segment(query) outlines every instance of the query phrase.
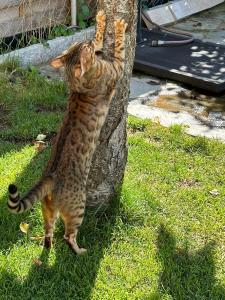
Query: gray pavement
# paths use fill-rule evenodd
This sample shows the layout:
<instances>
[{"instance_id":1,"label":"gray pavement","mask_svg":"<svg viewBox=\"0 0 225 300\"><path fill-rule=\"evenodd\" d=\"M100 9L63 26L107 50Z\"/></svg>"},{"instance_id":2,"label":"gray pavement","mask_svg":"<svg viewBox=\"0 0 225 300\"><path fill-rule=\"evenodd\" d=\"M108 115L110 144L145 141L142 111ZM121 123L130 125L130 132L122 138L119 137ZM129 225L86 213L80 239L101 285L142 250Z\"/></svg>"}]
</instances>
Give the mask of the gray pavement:
<instances>
[{"instance_id":1,"label":"gray pavement","mask_svg":"<svg viewBox=\"0 0 225 300\"><path fill-rule=\"evenodd\" d=\"M225 95L217 97L205 94L200 94L198 91L178 83L167 80L163 80L150 76L139 73L134 73L131 82L131 88L130 101L128 107L128 112L133 115L143 118L149 118L158 122L167 127L175 124L179 124L183 125L187 133L196 136L204 136L210 138L215 138L225 142ZM207 11L202 12L180 22L173 27L178 29L190 31L197 38L225 45L225 2Z\"/></svg>"}]
</instances>

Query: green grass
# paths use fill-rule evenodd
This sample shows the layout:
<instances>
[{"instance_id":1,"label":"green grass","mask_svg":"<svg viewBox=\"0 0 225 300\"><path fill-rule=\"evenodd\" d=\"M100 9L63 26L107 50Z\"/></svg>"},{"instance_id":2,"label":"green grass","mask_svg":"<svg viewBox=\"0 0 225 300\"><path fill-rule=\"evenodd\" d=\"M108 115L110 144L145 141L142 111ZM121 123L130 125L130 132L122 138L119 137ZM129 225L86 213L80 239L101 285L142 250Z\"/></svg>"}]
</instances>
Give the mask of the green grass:
<instances>
[{"instance_id":1,"label":"green grass","mask_svg":"<svg viewBox=\"0 0 225 300\"><path fill-rule=\"evenodd\" d=\"M33 67L29 67L28 71L18 67L15 62L10 61L0 67L0 119L2 119L0 126L0 138L5 139L11 139L12 136L19 140L34 139L38 133L48 134L55 131L59 122L62 117L62 113L65 108L65 99L67 92L66 88L63 82L57 81L48 81L39 75L37 69Z\"/></svg>"},{"instance_id":2,"label":"green grass","mask_svg":"<svg viewBox=\"0 0 225 300\"><path fill-rule=\"evenodd\" d=\"M49 252L42 249L41 241L34 241L32 237L43 236L43 229L40 204L32 211L21 215L12 215L6 209L8 183L16 182L23 193L38 179L49 157L50 147L42 152L37 152L32 144L32 140L40 133L50 134L56 131L66 103L66 89L63 83L49 81L39 76L37 70L32 68L28 72L13 65L8 64L0 69L0 105L1 109L0 136L0 299L120 299L139 299L143 300L168 299L225 299L225 258L224 254L225 238L225 145L215 141L187 136L179 125L166 129L147 120L143 121L129 116L128 125L129 158L121 194L106 211L95 212L88 209L79 236L79 243L88 249L88 254L76 257L63 241L63 227L60 221L56 226L54 248ZM30 226L27 237L20 231L19 226L21 222L27 222ZM33 263L34 258L42 261L42 265L38 266ZM211 190L217 190L219 195L211 195Z\"/></svg>"}]
</instances>

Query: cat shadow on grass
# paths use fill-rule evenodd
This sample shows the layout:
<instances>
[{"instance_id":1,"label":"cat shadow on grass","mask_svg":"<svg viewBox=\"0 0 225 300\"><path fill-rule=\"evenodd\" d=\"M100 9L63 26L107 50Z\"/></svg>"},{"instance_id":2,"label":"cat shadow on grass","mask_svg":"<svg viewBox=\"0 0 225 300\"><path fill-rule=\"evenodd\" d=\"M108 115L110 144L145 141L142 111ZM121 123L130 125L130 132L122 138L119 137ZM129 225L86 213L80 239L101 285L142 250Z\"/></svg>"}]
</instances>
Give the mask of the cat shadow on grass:
<instances>
[{"instance_id":1,"label":"cat shadow on grass","mask_svg":"<svg viewBox=\"0 0 225 300\"><path fill-rule=\"evenodd\" d=\"M190 299L211 299L220 300L225 299L225 288L217 283L215 276L215 271L214 252L216 245L214 242L210 242L197 252L191 253L188 248L177 248L175 238L162 224L158 236L157 247L158 245L158 256L162 263L163 269L159 281L159 290L162 295L165 294L171 296L173 300Z\"/></svg>"},{"instance_id":2,"label":"cat shadow on grass","mask_svg":"<svg viewBox=\"0 0 225 300\"><path fill-rule=\"evenodd\" d=\"M1 267L1 260L0 263L1 272L0 277L0 299L11 299L83 299L89 299L94 286L100 263L104 253L104 249L110 246L112 233L119 208L119 200L116 199L106 210L101 209L97 213L92 209L88 208L85 213L85 217L78 236L78 244L83 247L87 248L88 252L78 257L68 246L63 239L64 229L61 221L58 221L55 232L53 248L49 251L43 248L39 257L27 257L27 260L31 262L31 267L25 279L21 280L21 277L14 274L12 270L5 265ZM8 252L14 247L26 244L24 236L19 229L20 223L26 221L34 228L40 219L35 220L35 213L31 211L20 215L15 215L7 211L7 193L0 202L0 241L0 250L4 253ZM38 153L18 177L18 180L14 183L21 187L25 183L27 178L34 168L39 166L39 173L41 173L48 158L45 153ZM27 248L34 246L42 247L41 242L28 240ZM33 182L29 184L30 188L39 177L32 178ZM41 262L40 266L33 261L34 258ZM24 256L22 257L18 256L18 260L24 260ZM37 205L34 210L38 209Z\"/></svg>"},{"instance_id":3,"label":"cat shadow on grass","mask_svg":"<svg viewBox=\"0 0 225 300\"><path fill-rule=\"evenodd\" d=\"M75 299L79 300L90 299L92 291L94 287L100 263L103 257L104 251L110 244L111 235L113 228L114 217L107 218L102 217L100 222L87 233L87 230L91 229L89 222L93 225L93 214L89 212L86 217L86 220L82 227L80 234L79 244L86 247L88 252L82 255L78 256L74 253L62 239L63 233L63 229L56 234L54 246L51 250L43 249L37 261L42 263L40 266L33 263L25 280L21 283L20 279L11 272L11 273L6 270L1 274L1 280L3 285L4 293L8 295L8 299ZM85 244L81 241L85 234ZM29 256L27 259L32 260Z\"/></svg>"},{"instance_id":4,"label":"cat shadow on grass","mask_svg":"<svg viewBox=\"0 0 225 300\"><path fill-rule=\"evenodd\" d=\"M10 249L17 241L23 238L22 234L19 230L19 226L21 222L28 221L33 210L23 214L14 214L9 211L7 207L8 195L7 191L4 196L0 200L0 241L1 239L0 247L0 251L6 251ZM46 150L45 151L38 153L32 158L23 170L17 177L15 182L12 182L17 185L19 190L22 195L31 188L34 183L38 180L43 170L47 160L50 151ZM14 147L11 146L9 151L0 151L0 155L3 155L13 150L19 153L22 149L28 145L19 143ZM3 188L8 189L8 184ZM13 162L15 165L15 160ZM18 160L18 164L20 163Z\"/></svg>"}]
</instances>

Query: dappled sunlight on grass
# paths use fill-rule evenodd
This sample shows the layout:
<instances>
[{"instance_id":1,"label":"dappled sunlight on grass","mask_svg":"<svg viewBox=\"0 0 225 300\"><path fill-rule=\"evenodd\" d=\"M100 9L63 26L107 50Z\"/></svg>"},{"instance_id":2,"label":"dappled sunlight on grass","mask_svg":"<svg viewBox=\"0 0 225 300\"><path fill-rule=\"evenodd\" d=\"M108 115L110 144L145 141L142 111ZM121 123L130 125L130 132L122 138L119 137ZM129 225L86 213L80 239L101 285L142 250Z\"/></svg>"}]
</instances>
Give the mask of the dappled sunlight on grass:
<instances>
[{"instance_id":1,"label":"dappled sunlight on grass","mask_svg":"<svg viewBox=\"0 0 225 300\"><path fill-rule=\"evenodd\" d=\"M23 146L20 147L22 148L15 147L15 145L8 143L5 146L5 143L1 143L2 152L4 153L0 158L0 173L1 175L0 180L0 184L2 188L0 190L0 196L1 198L6 191L9 184L16 181L16 180L31 161L34 158L37 153L34 147L29 145ZM5 154L4 152L5 149Z\"/></svg>"}]
</instances>

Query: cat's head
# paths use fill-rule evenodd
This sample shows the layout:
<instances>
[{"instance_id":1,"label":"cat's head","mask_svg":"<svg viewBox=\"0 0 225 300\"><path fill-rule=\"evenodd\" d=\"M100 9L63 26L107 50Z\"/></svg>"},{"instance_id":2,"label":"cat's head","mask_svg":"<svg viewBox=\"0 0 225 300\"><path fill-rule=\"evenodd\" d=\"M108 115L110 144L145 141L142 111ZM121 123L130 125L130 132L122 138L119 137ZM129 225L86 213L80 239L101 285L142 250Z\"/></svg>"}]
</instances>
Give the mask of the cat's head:
<instances>
[{"instance_id":1,"label":"cat's head","mask_svg":"<svg viewBox=\"0 0 225 300\"><path fill-rule=\"evenodd\" d=\"M81 42L73 44L70 48L65 51L59 56L54 59L50 62L50 65L55 68L65 67L65 70L69 78L74 77L78 79L84 76L92 67L95 63L96 61L95 50L95 46L93 42L94 41L84 41L86 42Z\"/></svg>"}]
</instances>

